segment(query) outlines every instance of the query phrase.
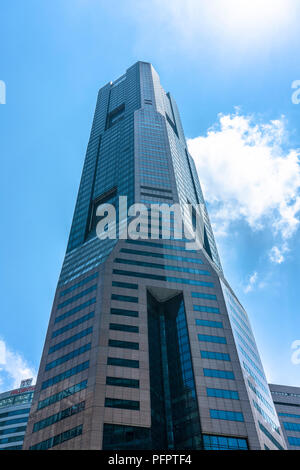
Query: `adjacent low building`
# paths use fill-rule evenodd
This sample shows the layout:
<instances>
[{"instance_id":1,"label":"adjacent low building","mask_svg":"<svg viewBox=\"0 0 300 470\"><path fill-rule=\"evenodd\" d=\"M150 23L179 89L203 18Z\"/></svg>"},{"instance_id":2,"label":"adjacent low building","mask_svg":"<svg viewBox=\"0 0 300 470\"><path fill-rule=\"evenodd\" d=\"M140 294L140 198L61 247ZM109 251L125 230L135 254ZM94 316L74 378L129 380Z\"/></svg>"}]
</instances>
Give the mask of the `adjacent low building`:
<instances>
[{"instance_id":1,"label":"adjacent low building","mask_svg":"<svg viewBox=\"0 0 300 470\"><path fill-rule=\"evenodd\" d=\"M31 384L33 379L22 380L20 388L11 390L0 394L0 450L21 450L27 425L29 413L35 387Z\"/></svg>"},{"instance_id":2,"label":"adjacent low building","mask_svg":"<svg viewBox=\"0 0 300 470\"><path fill-rule=\"evenodd\" d=\"M270 389L277 412L281 425L282 430L289 450L300 450L300 387L270 384Z\"/></svg>"}]
</instances>

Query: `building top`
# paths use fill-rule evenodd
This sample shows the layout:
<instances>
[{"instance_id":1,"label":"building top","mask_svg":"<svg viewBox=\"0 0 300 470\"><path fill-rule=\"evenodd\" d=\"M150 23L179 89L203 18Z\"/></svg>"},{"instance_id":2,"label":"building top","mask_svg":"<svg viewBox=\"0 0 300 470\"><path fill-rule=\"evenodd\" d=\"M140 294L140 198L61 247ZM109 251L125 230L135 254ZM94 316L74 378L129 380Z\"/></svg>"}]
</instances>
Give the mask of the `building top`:
<instances>
[{"instance_id":1,"label":"building top","mask_svg":"<svg viewBox=\"0 0 300 470\"><path fill-rule=\"evenodd\" d=\"M31 401L33 392L36 386L32 385L33 379L22 380L19 388L7 391L0 394L0 408L11 406L15 406L23 404Z\"/></svg>"},{"instance_id":2,"label":"building top","mask_svg":"<svg viewBox=\"0 0 300 470\"><path fill-rule=\"evenodd\" d=\"M300 404L300 387L283 385L279 384L269 384L270 389L273 396L273 401L278 401L280 396L286 398L284 399L289 399Z\"/></svg>"}]
</instances>

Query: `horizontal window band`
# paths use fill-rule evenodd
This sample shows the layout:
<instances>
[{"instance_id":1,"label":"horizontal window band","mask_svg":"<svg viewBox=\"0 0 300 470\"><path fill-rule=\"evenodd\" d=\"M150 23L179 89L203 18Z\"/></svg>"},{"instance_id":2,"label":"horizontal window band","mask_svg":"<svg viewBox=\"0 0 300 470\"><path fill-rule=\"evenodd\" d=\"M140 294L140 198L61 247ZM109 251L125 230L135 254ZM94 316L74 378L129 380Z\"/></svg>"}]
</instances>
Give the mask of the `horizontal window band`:
<instances>
[{"instance_id":1,"label":"horizontal window band","mask_svg":"<svg viewBox=\"0 0 300 470\"><path fill-rule=\"evenodd\" d=\"M201 358L206 359L210 359L226 361L231 362L230 355L228 355L230 354L213 351L200 350Z\"/></svg>"},{"instance_id":2,"label":"horizontal window band","mask_svg":"<svg viewBox=\"0 0 300 470\"><path fill-rule=\"evenodd\" d=\"M52 395L41 401L39 401L37 409L42 409L66 398L73 395L78 392L85 389L87 386L87 380L83 381L53 395Z\"/></svg>"},{"instance_id":3,"label":"horizontal window band","mask_svg":"<svg viewBox=\"0 0 300 470\"><path fill-rule=\"evenodd\" d=\"M141 185L141 188L149 190L154 190L168 193L172 193L172 191L170 190L160 188L152 187L154 186L149 186Z\"/></svg>"},{"instance_id":4,"label":"horizontal window band","mask_svg":"<svg viewBox=\"0 0 300 470\"><path fill-rule=\"evenodd\" d=\"M67 331L74 328L75 327L94 317L94 313L96 312L91 312L87 314L72 322L57 330L55 330L52 334L51 338L54 338Z\"/></svg>"},{"instance_id":5,"label":"horizontal window band","mask_svg":"<svg viewBox=\"0 0 300 470\"><path fill-rule=\"evenodd\" d=\"M68 305L69 304L74 302L80 298L83 297L93 291L97 289L97 285L94 285L72 297L61 303L57 306L57 310L61 309Z\"/></svg>"},{"instance_id":6,"label":"horizontal window band","mask_svg":"<svg viewBox=\"0 0 300 470\"><path fill-rule=\"evenodd\" d=\"M193 268L187 268L169 265L167 265L155 263L143 261L138 261L129 259L115 258L114 262L120 264L126 264L135 266L139 266L157 269L175 271L193 274L197 274L205 276L211 276L210 272L206 270L201 270Z\"/></svg>"},{"instance_id":7,"label":"horizontal window band","mask_svg":"<svg viewBox=\"0 0 300 470\"><path fill-rule=\"evenodd\" d=\"M84 410L85 406L85 402L84 401L63 410L44 419L35 423L33 427L33 433L52 425L62 420L79 413Z\"/></svg>"},{"instance_id":8,"label":"horizontal window band","mask_svg":"<svg viewBox=\"0 0 300 470\"><path fill-rule=\"evenodd\" d=\"M154 242L143 240L133 240L129 239L125 241L127 242L125 243L131 244L145 246L157 248L161 248L173 250L178 251L184 251L187 253L197 253L197 251L195 250L190 250L186 249L183 245L167 244L158 242Z\"/></svg>"},{"instance_id":9,"label":"horizontal window band","mask_svg":"<svg viewBox=\"0 0 300 470\"><path fill-rule=\"evenodd\" d=\"M115 269L113 269L113 274L124 275L124 276L135 277L164 281L178 283L193 285L209 287L213 288L215 284L211 283L202 281L186 279L184 278L179 278L168 276L149 274L143 273L139 273L130 271Z\"/></svg>"},{"instance_id":10,"label":"horizontal window band","mask_svg":"<svg viewBox=\"0 0 300 470\"><path fill-rule=\"evenodd\" d=\"M139 380L131 379L127 378L109 377L110 376L106 377L106 385L117 386L131 388L139 388Z\"/></svg>"},{"instance_id":11,"label":"horizontal window band","mask_svg":"<svg viewBox=\"0 0 300 470\"><path fill-rule=\"evenodd\" d=\"M126 316L133 317L137 317L139 316L139 312L137 311L123 309L117 308L111 308L110 311L111 314L116 315Z\"/></svg>"},{"instance_id":12,"label":"horizontal window band","mask_svg":"<svg viewBox=\"0 0 300 470\"><path fill-rule=\"evenodd\" d=\"M204 368L203 371L205 377L219 378L226 379L234 380L235 378L234 373L231 371L221 370Z\"/></svg>"},{"instance_id":13,"label":"horizontal window band","mask_svg":"<svg viewBox=\"0 0 300 470\"><path fill-rule=\"evenodd\" d=\"M60 296L63 296L83 285L96 278L97 278L99 273L97 272L85 278L73 285L65 289L60 292Z\"/></svg>"},{"instance_id":14,"label":"horizontal window band","mask_svg":"<svg viewBox=\"0 0 300 470\"><path fill-rule=\"evenodd\" d=\"M77 349L72 351L69 353L49 363L45 366L45 371L47 371L72 359L90 350L91 348L91 343L84 345Z\"/></svg>"},{"instance_id":15,"label":"horizontal window band","mask_svg":"<svg viewBox=\"0 0 300 470\"><path fill-rule=\"evenodd\" d=\"M126 341L117 340L109 339L108 344L109 347L114 347L126 349L138 350L139 348L139 343L136 342Z\"/></svg>"},{"instance_id":16,"label":"horizontal window band","mask_svg":"<svg viewBox=\"0 0 300 470\"><path fill-rule=\"evenodd\" d=\"M140 402L138 401L109 398L105 398L105 407L109 407L123 409L135 410L139 410L140 408Z\"/></svg>"},{"instance_id":17,"label":"horizontal window band","mask_svg":"<svg viewBox=\"0 0 300 470\"><path fill-rule=\"evenodd\" d=\"M112 285L113 287L117 287L129 289L133 289L137 290L138 288L138 284L122 282L120 281L112 281Z\"/></svg>"},{"instance_id":18,"label":"horizontal window band","mask_svg":"<svg viewBox=\"0 0 300 470\"><path fill-rule=\"evenodd\" d=\"M80 364L55 376L50 378L42 383L41 387L41 391L55 384L81 372L89 368L89 361L85 361L85 362Z\"/></svg>"},{"instance_id":19,"label":"horizontal window band","mask_svg":"<svg viewBox=\"0 0 300 470\"><path fill-rule=\"evenodd\" d=\"M96 298L93 298L79 305L57 317L55 319L54 323L57 323L74 314L95 303L96 302Z\"/></svg>"},{"instance_id":20,"label":"horizontal window band","mask_svg":"<svg viewBox=\"0 0 300 470\"><path fill-rule=\"evenodd\" d=\"M135 368L139 368L139 361L137 360L124 359L122 358L108 357L107 360L107 365L117 366L124 367Z\"/></svg>"},{"instance_id":21,"label":"horizontal window band","mask_svg":"<svg viewBox=\"0 0 300 470\"><path fill-rule=\"evenodd\" d=\"M154 194L150 194L141 192L141 196L152 197L158 199L162 199L173 200L173 197L166 196L164 195Z\"/></svg>"},{"instance_id":22,"label":"horizontal window band","mask_svg":"<svg viewBox=\"0 0 300 470\"><path fill-rule=\"evenodd\" d=\"M138 326L130 325L115 323L110 323L109 325L109 329L112 330L130 332L137 333L139 332L139 328Z\"/></svg>"},{"instance_id":23,"label":"horizontal window band","mask_svg":"<svg viewBox=\"0 0 300 470\"><path fill-rule=\"evenodd\" d=\"M229 399L239 400L239 395L237 391L225 389L207 388L206 387L207 396L210 397L222 398Z\"/></svg>"},{"instance_id":24,"label":"horizontal window band","mask_svg":"<svg viewBox=\"0 0 300 470\"><path fill-rule=\"evenodd\" d=\"M46 450L78 436L82 434L82 429L83 427L84 426L80 425L55 436L36 444L30 447L30 450Z\"/></svg>"},{"instance_id":25,"label":"horizontal window band","mask_svg":"<svg viewBox=\"0 0 300 470\"><path fill-rule=\"evenodd\" d=\"M138 297L122 295L118 294L112 294L111 297L112 300L123 301L129 302L138 303Z\"/></svg>"},{"instance_id":26,"label":"horizontal window band","mask_svg":"<svg viewBox=\"0 0 300 470\"><path fill-rule=\"evenodd\" d=\"M210 320L196 319L195 322L197 326L201 326L215 328L223 328L223 326L222 322L212 321Z\"/></svg>"},{"instance_id":27,"label":"horizontal window band","mask_svg":"<svg viewBox=\"0 0 300 470\"><path fill-rule=\"evenodd\" d=\"M214 343L227 344L226 338L225 337L209 335L202 334L198 334L198 340L201 342L210 342Z\"/></svg>"},{"instance_id":28,"label":"horizontal window band","mask_svg":"<svg viewBox=\"0 0 300 470\"><path fill-rule=\"evenodd\" d=\"M144 256L156 258L165 259L177 261L182 261L182 262L198 264L202 265L203 261L201 259L185 257L181 256L167 254L148 251L137 250L125 248L121 248L120 252L122 253L133 254L141 256Z\"/></svg>"},{"instance_id":29,"label":"horizontal window band","mask_svg":"<svg viewBox=\"0 0 300 470\"><path fill-rule=\"evenodd\" d=\"M93 331L93 327L90 327L86 329L81 331L78 333L68 338L67 338L61 342L49 348L49 350L48 354L51 354L58 350L63 348L68 345L92 333Z\"/></svg>"}]
</instances>

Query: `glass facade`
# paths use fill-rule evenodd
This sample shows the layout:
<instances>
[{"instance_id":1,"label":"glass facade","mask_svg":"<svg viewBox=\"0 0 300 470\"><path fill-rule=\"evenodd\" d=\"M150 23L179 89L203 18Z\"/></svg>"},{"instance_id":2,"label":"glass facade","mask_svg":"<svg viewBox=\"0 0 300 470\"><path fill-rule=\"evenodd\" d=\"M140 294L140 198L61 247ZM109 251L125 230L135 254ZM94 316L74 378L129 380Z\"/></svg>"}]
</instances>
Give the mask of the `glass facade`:
<instances>
[{"instance_id":1,"label":"glass facade","mask_svg":"<svg viewBox=\"0 0 300 470\"><path fill-rule=\"evenodd\" d=\"M150 362L151 405L152 425L151 429L152 437L152 448L159 448L182 449L187 448L202 449L200 422L190 348L187 327L185 310L182 296L180 295L164 303L157 302L149 292L147 296L148 317L149 358Z\"/></svg>"}]
</instances>

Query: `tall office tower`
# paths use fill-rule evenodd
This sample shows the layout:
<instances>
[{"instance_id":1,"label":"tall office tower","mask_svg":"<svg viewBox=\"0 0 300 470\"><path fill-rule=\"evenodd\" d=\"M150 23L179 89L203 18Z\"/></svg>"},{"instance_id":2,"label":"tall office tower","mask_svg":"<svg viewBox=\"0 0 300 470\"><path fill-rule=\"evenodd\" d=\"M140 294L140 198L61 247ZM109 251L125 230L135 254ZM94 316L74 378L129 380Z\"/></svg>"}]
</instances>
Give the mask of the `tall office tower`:
<instances>
[{"instance_id":1,"label":"tall office tower","mask_svg":"<svg viewBox=\"0 0 300 470\"><path fill-rule=\"evenodd\" d=\"M165 92L152 65L144 62L137 62L124 75L100 89L66 254L57 287L39 372L25 443L26 449L234 449L280 449L285 447L278 420L247 315L224 277L193 159L189 154L176 104L171 95ZM124 235L128 223L124 209L124 195L128 200L128 207L137 202L148 207L153 204L179 205L183 212L186 204L192 205L189 230L193 229L198 216L197 232L202 242L202 248L191 250L185 239L167 238L159 230L166 220L166 216L156 218L149 237L147 219L138 240ZM119 238L98 239L98 225L103 221L97 208L103 204L112 204L117 214L116 225ZM111 235L114 230L113 224L108 224Z\"/></svg>"},{"instance_id":2,"label":"tall office tower","mask_svg":"<svg viewBox=\"0 0 300 470\"><path fill-rule=\"evenodd\" d=\"M23 443L25 433L29 414L34 391L34 387L32 384L32 379L29 379L21 381L20 388L11 390L0 394L0 450L21 450Z\"/></svg>"},{"instance_id":3,"label":"tall office tower","mask_svg":"<svg viewBox=\"0 0 300 470\"><path fill-rule=\"evenodd\" d=\"M269 386L277 412L287 445L288 450L300 450L300 387L270 384Z\"/></svg>"}]
</instances>

